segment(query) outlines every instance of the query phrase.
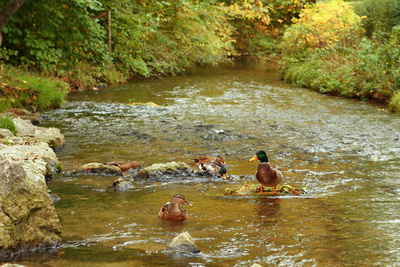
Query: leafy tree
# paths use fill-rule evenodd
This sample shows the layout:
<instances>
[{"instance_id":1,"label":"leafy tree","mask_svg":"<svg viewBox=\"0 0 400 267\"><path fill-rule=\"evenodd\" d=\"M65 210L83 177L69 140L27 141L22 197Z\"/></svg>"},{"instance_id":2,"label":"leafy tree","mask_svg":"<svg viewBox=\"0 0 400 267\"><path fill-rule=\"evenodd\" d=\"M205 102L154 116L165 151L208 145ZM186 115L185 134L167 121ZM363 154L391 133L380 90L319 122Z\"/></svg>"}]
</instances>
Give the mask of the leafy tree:
<instances>
[{"instance_id":1,"label":"leafy tree","mask_svg":"<svg viewBox=\"0 0 400 267\"><path fill-rule=\"evenodd\" d=\"M314 5L308 5L303 9L298 18L293 19L293 24L285 31L282 46L282 50L284 54L296 54L311 49L333 47L338 45L345 46L351 46L363 32L361 25L362 18L355 13L352 5L341 0L331 0L333 1L319 2Z\"/></svg>"},{"instance_id":2,"label":"leafy tree","mask_svg":"<svg viewBox=\"0 0 400 267\"><path fill-rule=\"evenodd\" d=\"M4 44L8 49L15 50L19 52L18 56L11 59L14 64L21 63L39 67L41 70L53 71L64 68L71 68L81 62L90 62L94 64L101 64L107 61L108 54L106 45L104 41L106 37L105 30L96 20L92 19L102 8L101 4L95 0L86 1L76 0L61 0L56 2L45 0L39 0L35 1L29 1L20 8L19 16L13 16L8 23L3 29L3 33L5 37Z\"/></svg>"},{"instance_id":3,"label":"leafy tree","mask_svg":"<svg viewBox=\"0 0 400 267\"><path fill-rule=\"evenodd\" d=\"M271 54L277 45L265 40L265 37L276 37L273 32L275 25L287 23L288 18L278 19L279 14L295 14L306 0L199 0L63 0L55 1L45 0L38 0L27 2L3 29L5 40L4 44L7 51L0 49L0 58L15 65L20 64L60 76L79 87L101 81L106 82L118 75L115 69L127 76L137 75L147 77L161 75L172 75L190 70L199 65L214 65L226 61L240 53L256 53L262 49ZM107 25L103 18L94 18L106 11L111 11L112 50L110 54L107 45ZM79 83L73 81L83 80L82 73L93 78ZM5 4L7 0L0 0L0 5ZM272 21L269 14L275 14Z\"/></svg>"},{"instance_id":4,"label":"leafy tree","mask_svg":"<svg viewBox=\"0 0 400 267\"><path fill-rule=\"evenodd\" d=\"M277 57L279 40L283 34L286 27L292 23L292 18L297 17L300 11L306 3L314 1L312 0L273 0L265 1L230 0L222 2L231 8L232 23L237 31L235 36L236 42L236 49L242 54L248 54L271 59Z\"/></svg>"},{"instance_id":5,"label":"leafy tree","mask_svg":"<svg viewBox=\"0 0 400 267\"><path fill-rule=\"evenodd\" d=\"M118 2L118 5L109 3L108 8L112 9L113 19L113 28L114 61L122 71L136 73L142 76L167 75L181 73L198 65L212 65L226 60L227 56L232 55L234 51L232 44L234 40L232 36L234 31L227 18L225 9L217 5L213 5L211 1L175 0L164 1L136 1Z\"/></svg>"},{"instance_id":6,"label":"leafy tree","mask_svg":"<svg viewBox=\"0 0 400 267\"><path fill-rule=\"evenodd\" d=\"M26 1L27 0L10 0L3 8L0 12L0 47L2 43L2 30L6 24L9 20L14 14Z\"/></svg>"},{"instance_id":7,"label":"leafy tree","mask_svg":"<svg viewBox=\"0 0 400 267\"><path fill-rule=\"evenodd\" d=\"M369 37L375 36L379 39L386 38L384 39L389 39L392 34L399 31L400 25L400 0L383 0L379 1L369 0L363 0L365 1L355 3L355 10L358 15L365 17L363 21L363 25L366 31L366 35Z\"/></svg>"}]
</instances>

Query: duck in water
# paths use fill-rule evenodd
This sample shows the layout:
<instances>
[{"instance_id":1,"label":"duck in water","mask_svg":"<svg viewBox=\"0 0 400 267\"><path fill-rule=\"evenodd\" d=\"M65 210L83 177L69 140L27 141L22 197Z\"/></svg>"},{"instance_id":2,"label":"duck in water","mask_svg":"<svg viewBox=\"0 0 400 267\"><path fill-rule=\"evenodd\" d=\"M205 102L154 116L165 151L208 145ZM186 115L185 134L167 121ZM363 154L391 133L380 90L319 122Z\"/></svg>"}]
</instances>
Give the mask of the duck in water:
<instances>
[{"instance_id":1,"label":"duck in water","mask_svg":"<svg viewBox=\"0 0 400 267\"><path fill-rule=\"evenodd\" d=\"M224 160L224 157L221 155L216 156L218 157L210 156L206 156L194 159L195 163L194 161L193 165L198 165L210 163L213 163L221 167L227 165Z\"/></svg>"},{"instance_id":2,"label":"duck in water","mask_svg":"<svg viewBox=\"0 0 400 267\"><path fill-rule=\"evenodd\" d=\"M130 162L118 161L113 161L111 162L104 163L102 164L113 166L115 166L121 169L122 172L124 172L130 169L134 169L141 168L141 164L135 161Z\"/></svg>"},{"instance_id":3,"label":"duck in water","mask_svg":"<svg viewBox=\"0 0 400 267\"><path fill-rule=\"evenodd\" d=\"M193 205L186 200L184 195L180 194L177 194L172 197L171 201L168 202L160 209L159 214L159 218L166 220L173 221L183 221L188 219L188 215L186 211L182 206L182 204L185 204L192 207Z\"/></svg>"},{"instance_id":4,"label":"duck in water","mask_svg":"<svg viewBox=\"0 0 400 267\"><path fill-rule=\"evenodd\" d=\"M225 179L227 179L227 170L225 166L222 166L222 167L213 163L210 163L206 164L200 164L199 168L201 169L199 170L204 170L215 173L218 175L222 176Z\"/></svg>"}]
</instances>

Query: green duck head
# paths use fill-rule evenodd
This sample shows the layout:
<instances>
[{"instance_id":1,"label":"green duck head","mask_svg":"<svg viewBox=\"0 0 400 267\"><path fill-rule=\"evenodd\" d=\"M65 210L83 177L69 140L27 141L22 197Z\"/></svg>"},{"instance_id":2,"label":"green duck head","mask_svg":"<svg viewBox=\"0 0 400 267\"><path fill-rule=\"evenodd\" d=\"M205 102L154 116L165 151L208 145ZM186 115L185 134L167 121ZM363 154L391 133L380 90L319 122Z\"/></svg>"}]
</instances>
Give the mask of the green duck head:
<instances>
[{"instance_id":1,"label":"green duck head","mask_svg":"<svg viewBox=\"0 0 400 267\"><path fill-rule=\"evenodd\" d=\"M260 160L260 162L269 162L269 160L267 155L265 151L261 150L257 151L253 158L252 158L248 161Z\"/></svg>"},{"instance_id":2,"label":"green duck head","mask_svg":"<svg viewBox=\"0 0 400 267\"><path fill-rule=\"evenodd\" d=\"M222 166L219 171L219 173L225 180L226 178L227 171L225 166Z\"/></svg>"}]
</instances>

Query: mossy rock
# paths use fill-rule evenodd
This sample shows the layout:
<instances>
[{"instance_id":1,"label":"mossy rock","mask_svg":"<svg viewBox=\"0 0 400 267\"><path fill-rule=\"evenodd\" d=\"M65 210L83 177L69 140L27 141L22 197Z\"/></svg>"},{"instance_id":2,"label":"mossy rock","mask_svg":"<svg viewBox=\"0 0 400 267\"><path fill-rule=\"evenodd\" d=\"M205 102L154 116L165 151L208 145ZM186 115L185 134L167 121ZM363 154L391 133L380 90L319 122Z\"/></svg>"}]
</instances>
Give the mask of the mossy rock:
<instances>
[{"instance_id":1,"label":"mossy rock","mask_svg":"<svg viewBox=\"0 0 400 267\"><path fill-rule=\"evenodd\" d=\"M89 163L82 166L75 172L80 173L87 173L102 174L109 175L122 176L122 171L116 166L107 165L103 163L102 163L92 162L94 163Z\"/></svg>"},{"instance_id":2,"label":"mossy rock","mask_svg":"<svg viewBox=\"0 0 400 267\"><path fill-rule=\"evenodd\" d=\"M181 176L190 175L194 173L194 169L193 169L187 164L183 162L171 162L167 163L157 163L145 168L143 168L141 172L139 172L137 176L134 177L138 178L148 178L164 176Z\"/></svg>"}]
</instances>

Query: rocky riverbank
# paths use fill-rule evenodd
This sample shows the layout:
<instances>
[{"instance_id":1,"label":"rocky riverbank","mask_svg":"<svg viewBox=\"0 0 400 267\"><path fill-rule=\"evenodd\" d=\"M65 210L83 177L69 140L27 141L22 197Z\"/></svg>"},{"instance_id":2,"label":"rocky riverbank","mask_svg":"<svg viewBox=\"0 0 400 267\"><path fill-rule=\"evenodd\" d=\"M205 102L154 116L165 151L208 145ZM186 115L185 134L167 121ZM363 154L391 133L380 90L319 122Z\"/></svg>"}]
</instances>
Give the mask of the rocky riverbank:
<instances>
[{"instance_id":1,"label":"rocky riverbank","mask_svg":"<svg viewBox=\"0 0 400 267\"><path fill-rule=\"evenodd\" d=\"M54 151L62 149L64 145L64 137L57 128L47 128L34 126L31 121L14 118L13 122L16 127L16 136L6 129L0 129L0 247L0 260L11 260L15 255L28 250L59 247L61 243L61 225L58 217L45 180L52 178L54 174L62 169Z\"/></svg>"}]
</instances>

